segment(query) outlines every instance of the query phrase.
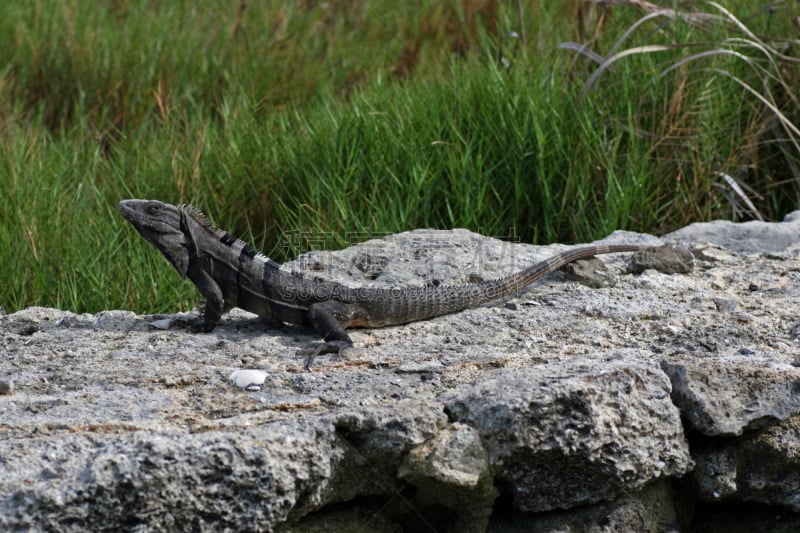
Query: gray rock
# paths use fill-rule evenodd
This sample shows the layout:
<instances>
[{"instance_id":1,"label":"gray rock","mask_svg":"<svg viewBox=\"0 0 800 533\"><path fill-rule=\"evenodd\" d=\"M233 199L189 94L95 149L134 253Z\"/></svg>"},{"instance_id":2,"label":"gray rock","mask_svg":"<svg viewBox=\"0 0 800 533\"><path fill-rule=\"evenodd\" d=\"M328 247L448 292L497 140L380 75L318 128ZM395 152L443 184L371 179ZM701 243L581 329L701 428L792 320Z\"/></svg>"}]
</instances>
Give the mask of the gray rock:
<instances>
[{"instance_id":1,"label":"gray rock","mask_svg":"<svg viewBox=\"0 0 800 533\"><path fill-rule=\"evenodd\" d=\"M799 210L787 215L782 223L776 223L757 221L738 223L722 220L694 223L664 236L665 240L669 242L680 242L688 244L704 242L715 244L738 253L762 253L781 252L798 243L798 231L800 231L800 221Z\"/></svg>"},{"instance_id":2,"label":"gray rock","mask_svg":"<svg viewBox=\"0 0 800 533\"><path fill-rule=\"evenodd\" d=\"M708 501L720 502L731 501L752 501L779 505L796 512L800 511L800 416L796 416L779 424L748 435L727 445L715 447L697 454L697 468L692 476L700 497Z\"/></svg>"},{"instance_id":3,"label":"gray rock","mask_svg":"<svg viewBox=\"0 0 800 533\"><path fill-rule=\"evenodd\" d=\"M672 381L673 399L694 428L706 435L715 436L739 436L745 431L767 426L786 419L800 412L800 368L753 356L705 357L676 357L663 361L662 367Z\"/></svg>"},{"instance_id":4,"label":"gray rock","mask_svg":"<svg viewBox=\"0 0 800 533\"><path fill-rule=\"evenodd\" d=\"M493 529L532 523L541 531L667 530L707 523L690 508L721 503L780 506L784 513L796 512L796 373L800 358L798 339L800 235L794 222L759 225L757 239L782 243L778 252L744 255L746 235L735 225L728 229L737 236L724 246L688 243L697 261L693 272L669 274L649 267L636 276L625 266L631 254L608 254L599 258L616 279L616 286L593 289L554 273L514 298L513 305L491 305L405 326L351 331L356 346L338 358L319 356L311 372L304 372L300 351L319 339L303 328L265 324L249 313L234 311L210 334L190 334L185 325L196 313L149 316L114 310L93 315L33 307L0 317L0 377L14 386L14 394L0 397L0 530L275 530L355 530L364 519L382 531ZM508 243L459 230L450 232L418 230L289 265L356 286L425 286L505 276L566 248L562 245L540 247ZM241 390L228 378L240 368L260 369L267 375L261 390ZM617 232L604 241L661 243L653 236ZM693 481L674 491L675 482L690 475Z\"/></svg>"},{"instance_id":5,"label":"gray rock","mask_svg":"<svg viewBox=\"0 0 800 533\"><path fill-rule=\"evenodd\" d=\"M393 494L397 491L395 469L407 448L431 439L442 416L415 409L406 409L407 416L378 409L369 415L348 412L336 417L320 417L311 424L306 420L277 420L252 428L205 430L192 435L170 430L147 431L118 424L112 427L50 428L45 436L14 439L3 446L4 485L11 488L0 501L0 525L5 529L44 527L65 530L101 530L115 524L119 527L157 526L163 530L209 528L209 518L215 527L239 530L270 529L270 525L293 519L327 504L347 500L362 494Z\"/></svg>"},{"instance_id":6,"label":"gray rock","mask_svg":"<svg viewBox=\"0 0 800 533\"><path fill-rule=\"evenodd\" d=\"M605 264L601 259L596 257L575 261L562 267L567 279L575 281L579 281L592 288L612 287L616 285L617 279L615 275L609 271Z\"/></svg>"},{"instance_id":7,"label":"gray rock","mask_svg":"<svg viewBox=\"0 0 800 533\"><path fill-rule=\"evenodd\" d=\"M637 252L631 257L631 272L639 274L648 269L654 269L666 274L691 273L694 263L692 254L688 249L672 246L661 247Z\"/></svg>"},{"instance_id":8,"label":"gray rock","mask_svg":"<svg viewBox=\"0 0 800 533\"><path fill-rule=\"evenodd\" d=\"M615 498L661 477L679 477L691 469L692 463L677 408L670 402L670 381L655 367L630 360L618 361L589 357L539 368L506 369L487 372L474 384L458 388L445 397L450 418L477 429L486 444L497 482L511 487L515 506L524 511L535 512L569 508Z\"/></svg>"},{"instance_id":9,"label":"gray rock","mask_svg":"<svg viewBox=\"0 0 800 533\"><path fill-rule=\"evenodd\" d=\"M492 521L487 531L491 533L527 533L533 531L540 533L584 532L591 533L620 532L670 532L683 530L689 523L682 523L673 503L682 499L672 487L668 480L658 480L644 487L639 491L625 495L614 501L583 506L565 511L555 511L537 514L513 512L498 514Z\"/></svg>"},{"instance_id":10,"label":"gray rock","mask_svg":"<svg viewBox=\"0 0 800 533\"><path fill-rule=\"evenodd\" d=\"M308 500L319 499L320 481L330 477L330 466L312 428L289 423L277 423L255 434L209 432L196 434L190 439L184 432L123 432L121 428L88 428L82 433L65 432L13 440L3 446L5 479L0 509L0 526L5 530L28 528L75 531L98 530L109 528L157 527L163 530L209 529L206 517L214 517L215 524L240 530L253 529L254 524L272 524L286 520L293 508Z\"/></svg>"},{"instance_id":11,"label":"gray rock","mask_svg":"<svg viewBox=\"0 0 800 533\"><path fill-rule=\"evenodd\" d=\"M487 527L495 498L497 494L492 473L489 467L488 455L481 440L479 432L468 426L455 423L424 444L413 449L406 455L398 471L398 476L414 484L418 491L414 498L418 505L439 505L453 510L457 518L453 527L457 531L484 531Z\"/></svg>"}]
</instances>

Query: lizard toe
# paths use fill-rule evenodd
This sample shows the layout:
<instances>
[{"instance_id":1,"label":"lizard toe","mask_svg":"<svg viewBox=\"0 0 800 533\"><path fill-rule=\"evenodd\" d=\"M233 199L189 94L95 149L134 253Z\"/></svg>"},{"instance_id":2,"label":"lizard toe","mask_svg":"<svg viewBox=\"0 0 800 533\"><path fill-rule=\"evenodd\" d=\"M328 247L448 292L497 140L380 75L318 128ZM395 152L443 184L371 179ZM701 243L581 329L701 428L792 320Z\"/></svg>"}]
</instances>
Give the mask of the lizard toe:
<instances>
[{"instance_id":1,"label":"lizard toe","mask_svg":"<svg viewBox=\"0 0 800 533\"><path fill-rule=\"evenodd\" d=\"M322 354L332 354L335 356L340 356L344 350L352 346L351 342L340 340L332 340L320 343L308 348L300 350L298 354L306 357L304 365L304 370L309 371L315 357Z\"/></svg>"}]
</instances>

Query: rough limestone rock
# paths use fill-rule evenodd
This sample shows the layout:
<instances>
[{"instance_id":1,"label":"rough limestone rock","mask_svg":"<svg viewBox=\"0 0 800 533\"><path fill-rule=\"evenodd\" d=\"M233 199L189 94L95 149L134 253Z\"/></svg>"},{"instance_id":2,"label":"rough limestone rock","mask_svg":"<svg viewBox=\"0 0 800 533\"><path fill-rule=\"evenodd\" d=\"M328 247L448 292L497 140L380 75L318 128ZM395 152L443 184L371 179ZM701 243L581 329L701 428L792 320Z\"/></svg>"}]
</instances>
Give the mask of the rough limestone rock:
<instances>
[{"instance_id":1,"label":"rough limestone rock","mask_svg":"<svg viewBox=\"0 0 800 533\"><path fill-rule=\"evenodd\" d=\"M351 331L355 346L340 358L320 356L308 373L298 352L318 340L312 332L295 326L267 325L248 313L234 311L210 334L193 334L184 326L189 314L141 316L122 310L80 315L55 309L29 308L0 318L0 530L245 531L619 531L724 530L735 523L762 530L791 530L800 523L800 430L800 213L780 223L696 224L662 238L617 231L607 242L673 243L683 250L672 254L610 254L568 281L563 273L554 273L512 300L404 326ZM538 247L487 238L465 231L420 230L373 240L340 252L307 254L292 267L353 286L403 287L465 282L505 275L566 248L561 245ZM607 269L600 284L589 279L594 272ZM239 370L259 370L255 383ZM141 253L158 253L143 244Z\"/></svg>"},{"instance_id":2,"label":"rough limestone rock","mask_svg":"<svg viewBox=\"0 0 800 533\"><path fill-rule=\"evenodd\" d=\"M797 230L800 225L800 211L793 211L785 216L782 224L759 221L751 221L740 223L720 220L709 222L693 223L670 234L666 240L688 243L710 243L741 254L780 252L796 247L798 243Z\"/></svg>"},{"instance_id":3,"label":"rough limestone rock","mask_svg":"<svg viewBox=\"0 0 800 533\"><path fill-rule=\"evenodd\" d=\"M772 425L777 421L785 420L800 411L800 368L788 364L775 362L769 359L740 355L725 357L699 357L695 356L676 356L670 360L663 361L662 367L672 381L674 401L694 428L706 435L713 436L739 436L746 430Z\"/></svg>"},{"instance_id":4,"label":"rough limestone rock","mask_svg":"<svg viewBox=\"0 0 800 533\"><path fill-rule=\"evenodd\" d=\"M709 501L724 501L747 500L781 505L794 511L800 511L800 415L762 431L750 434L730 445L719 448L710 448L697 454L697 468L693 476L700 497Z\"/></svg>"},{"instance_id":5,"label":"rough limestone rock","mask_svg":"<svg viewBox=\"0 0 800 533\"><path fill-rule=\"evenodd\" d=\"M539 368L502 369L492 372L473 383L456 389L444 398L450 418L477 429L483 438L497 483L508 487L516 508L531 512L564 509L616 498L661 477L681 477L692 465L677 409L670 399L670 383L659 370L631 359L602 359L577 357L571 360Z\"/></svg>"}]
</instances>

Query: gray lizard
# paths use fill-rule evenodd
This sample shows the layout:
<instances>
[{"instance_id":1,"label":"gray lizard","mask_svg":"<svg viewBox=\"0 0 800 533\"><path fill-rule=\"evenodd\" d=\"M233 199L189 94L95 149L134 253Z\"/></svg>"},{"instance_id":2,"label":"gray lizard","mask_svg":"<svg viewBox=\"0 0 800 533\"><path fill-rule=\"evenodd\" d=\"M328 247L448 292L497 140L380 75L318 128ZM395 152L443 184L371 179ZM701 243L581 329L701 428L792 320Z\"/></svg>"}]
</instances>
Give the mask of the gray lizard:
<instances>
[{"instance_id":1,"label":"gray lizard","mask_svg":"<svg viewBox=\"0 0 800 533\"><path fill-rule=\"evenodd\" d=\"M321 280L281 270L280 265L224 231L217 228L198 210L188 205L173 205L153 200L130 199L119 202L119 211L149 243L160 250L182 277L189 277L206 299L203 318L195 328L205 332L213 331L222 314L235 306L256 314L265 319L310 326L321 336L324 342L308 352L306 368L319 353L337 353L353 344L345 328L352 327L378 327L409 323L459 311L510 297L532 283L572 261L600 254L645 250L653 246L631 244L609 245L589 245L571 249L503 278L463 284L397 289L371 288L350 288L336 282Z\"/></svg>"}]
</instances>

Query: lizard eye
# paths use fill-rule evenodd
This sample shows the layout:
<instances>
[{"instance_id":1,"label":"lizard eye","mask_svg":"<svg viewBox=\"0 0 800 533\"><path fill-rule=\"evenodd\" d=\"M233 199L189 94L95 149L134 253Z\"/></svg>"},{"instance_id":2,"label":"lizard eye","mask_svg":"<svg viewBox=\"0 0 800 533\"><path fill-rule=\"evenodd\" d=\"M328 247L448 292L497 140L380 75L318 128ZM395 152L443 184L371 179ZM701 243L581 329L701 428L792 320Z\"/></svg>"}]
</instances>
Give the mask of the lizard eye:
<instances>
[{"instance_id":1,"label":"lizard eye","mask_svg":"<svg viewBox=\"0 0 800 533\"><path fill-rule=\"evenodd\" d=\"M146 210L150 215L158 215L161 209L161 205L154 203L152 203L147 205Z\"/></svg>"}]
</instances>

